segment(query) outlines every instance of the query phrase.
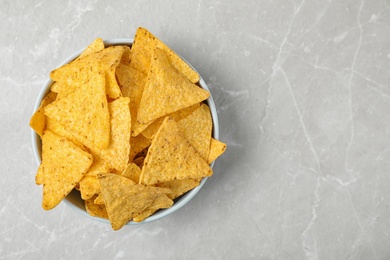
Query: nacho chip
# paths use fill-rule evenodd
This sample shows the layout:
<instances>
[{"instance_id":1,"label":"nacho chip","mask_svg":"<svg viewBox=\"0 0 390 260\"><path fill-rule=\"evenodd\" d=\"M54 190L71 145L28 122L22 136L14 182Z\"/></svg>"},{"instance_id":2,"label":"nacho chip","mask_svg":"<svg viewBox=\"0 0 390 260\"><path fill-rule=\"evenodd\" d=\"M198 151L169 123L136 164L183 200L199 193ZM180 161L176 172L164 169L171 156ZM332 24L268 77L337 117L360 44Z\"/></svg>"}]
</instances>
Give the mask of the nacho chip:
<instances>
[{"instance_id":1,"label":"nacho chip","mask_svg":"<svg viewBox=\"0 0 390 260\"><path fill-rule=\"evenodd\" d=\"M138 124L136 119L144 88L145 85L146 75L131 67L123 64L119 64L117 68L116 73L121 89L123 96L130 98L130 110L132 122L132 135L137 136L147 125L143 126Z\"/></svg>"},{"instance_id":2,"label":"nacho chip","mask_svg":"<svg viewBox=\"0 0 390 260\"><path fill-rule=\"evenodd\" d=\"M172 191L166 195L172 200L182 195L188 191L191 190L196 187L199 186L200 182L201 179L185 179L181 180L176 180L160 183L156 185L158 187L171 189L170 190Z\"/></svg>"},{"instance_id":3,"label":"nacho chip","mask_svg":"<svg viewBox=\"0 0 390 260\"><path fill-rule=\"evenodd\" d=\"M200 104L201 103L197 103L197 104L182 109L174 112L166 116L174 118L177 122L185 118L189 115L194 111L199 108ZM154 134L156 133L163 122L165 118L165 116L163 116L156 120L151 124L144 130L142 131L142 135L143 135L149 139L152 139Z\"/></svg>"},{"instance_id":4,"label":"nacho chip","mask_svg":"<svg viewBox=\"0 0 390 260\"><path fill-rule=\"evenodd\" d=\"M82 149L85 149L84 145L80 142L68 131L63 127L57 119L49 117L46 117L46 130L49 130L58 135L64 137Z\"/></svg>"},{"instance_id":5,"label":"nacho chip","mask_svg":"<svg viewBox=\"0 0 390 260\"><path fill-rule=\"evenodd\" d=\"M200 77L197 72L196 72L179 56L160 40L147 30L141 27L137 29L133 45L131 51L131 66L140 71L147 74L150 66L150 62L155 48L157 47L163 50L165 55L168 57L169 61L174 67L177 70L181 73L193 83L197 83Z\"/></svg>"},{"instance_id":6,"label":"nacho chip","mask_svg":"<svg viewBox=\"0 0 390 260\"><path fill-rule=\"evenodd\" d=\"M42 185L44 183L43 180L43 168L41 163L40 166L39 165L38 170L36 174L35 181L37 185Z\"/></svg>"},{"instance_id":7,"label":"nacho chip","mask_svg":"<svg viewBox=\"0 0 390 260\"><path fill-rule=\"evenodd\" d=\"M141 169L134 163L132 163L127 166L127 167L122 173L121 175L135 182L135 183L139 183L139 178L141 174Z\"/></svg>"},{"instance_id":8,"label":"nacho chip","mask_svg":"<svg viewBox=\"0 0 390 260\"><path fill-rule=\"evenodd\" d=\"M200 155L206 160L207 160L209 152L212 130L212 120L209 107L205 104L202 104L200 107L188 116L177 123L178 127L185 137Z\"/></svg>"},{"instance_id":9,"label":"nacho chip","mask_svg":"<svg viewBox=\"0 0 390 260\"><path fill-rule=\"evenodd\" d=\"M92 216L97 217L108 219L107 211L106 210L104 204L102 205L95 204L94 201L95 200L97 196L92 197L92 198L85 200L85 208L88 213Z\"/></svg>"},{"instance_id":10,"label":"nacho chip","mask_svg":"<svg viewBox=\"0 0 390 260\"><path fill-rule=\"evenodd\" d=\"M108 106L104 88L105 82L103 72L95 73L90 73L90 77L87 82L65 97L59 99L44 108L44 112L47 116L56 120L63 126L65 130L69 132L80 142L89 148L95 151L99 151L108 147L110 138L110 124Z\"/></svg>"},{"instance_id":11,"label":"nacho chip","mask_svg":"<svg viewBox=\"0 0 390 260\"><path fill-rule=\"evenodd\" d=\"M150 216L155 212L160 209L168 208L172 206L174 202L167 195L163 194L161 194L155 201L143 211L137 215L135 217L134 215L133 221L137 222L141 222Z\"/></svg>"},{"instance_id":12,"label":"nacho chip","mask_svg":"<svg viewBox=\"0 0 390 260\"><path fill-rule=\"evenodd\" d=\"M180 179L185 179L190 178L197 179L212 175L212 170L205 160L198 154L189 142L185 138L179 130L175 120L167 117L158 131L155 136L150 147L143 166L141 175L140 182L149 185Z\"/></svg>"},{"instance_id":13,"label":"nacho chip","mask_svg":"<svg viewBox=\"0 0 390 260\"><path fill-rule=\"evenodd\" d=\"M107 163L120 172L124 170L128 163L130 150L130 139L131 119L130 115L129 104L130 100L126 97L122 97L108 104L108 107L110 115L110 143L108 147L100 152L101 158L105 160Z\"/></svg>"},{"instance_id":14,"label":"nacho chip","mask_svg":"<svg viewBox=\"0 0 390 260\"><path fill-rule=\"evenodd\" d=\"M93 159L92 155L84 151L66 139L46 130L42 138L42 161L43 183L43 198L42 207L46 210L51 209L58 205L62 199L66 197L70 192L82 178L89 168L92 163Z\"/></svg>"},{"instance_id":15,"label":"nacho chip","mask_svg":"<svg viewBox=\"0 0 390 260\"><path fill-rule=\"evenodd\" d=\"M210 149L207 161L210 164L221 155L225 152L226 148L226 144L220 141L213 138L212 137L210 145Z\"/></svg>"},{"instance_id":16,"label":"nacho chip","mask_svg":"<svg viewBox=\"0 0 390 260\"><path fill-rule=\"evenodd\" d=\"M95 204L100 205L104 205L104 199L102 194L100 193L101 194L97 195L94 201Z\"/></svg>"},{"instance_id":17,"label":"nacho chip","mask_svg":"<svg viewBox=\"0 0 390 260\"><path fill-rule=\"evenodd\" d=\"M85 200L91 199L94 195L99 194L101 189L100 184L97 177L95 176L85 176L80 180L79 184L79 188L81 196L82 199Z\"/></svg>"},{"instance_id":18,"label":"nacho chip","mask_svg":"<svg viewBox=\"0 0 390 260\"><path fill-rule=\"evenodd\" d=\"M45 132L46 126L46 117L44 114L44 108L55 100L57 96L57 94L53 92L49 92L49 93L42 101L39 108L38 109L33 115L30 120L29 126L40 136L42 137L44 130Z\"/></svg>"},{"instance_id":19,"label":"nacho chip","mask_svg":"<svg viewBox=\"0 0 390 260\"><path fill-rule=\"evenodd\" d=\"M110 174L100 174L99 178L102 189L102 193L109 219L114 230L118 230L128 222L135 216L146 209L150 205L162 194L169 192L169 190L155 187L149 187L138 184L136 184L131 180L116 174Z\"/></svg>"},{"instance_id":20,"label":"nacho chip","mask_svg":"<svg viewBox=\"0 0 390 260\"><path fill-rule=\"evenodd\" d=\"M91 54L79 59L77 59L51 72L50 76L53 81L57 81L59 84L54 90L52 87L52 91L57 91L57 92L61 98L66 96L85 84L91 76L90 75L96 71L103 72L105 76L105 91L108 96L115 99L121 96L121 92L116 80L115 74L116 68L120 62L122 56L125 49L123 46L113 46Z\"/></svg>"},{"instance_id":21,"label":"nacho chip","mask_svg":"<svg viewBox=\"0 0 390 260\"><path fill-rule=\"evenodd\" d=\"M135 137L132 136L130 139L130 145L131 149L130 151L129 160L130 162L134 159L137 154L146 148L150 146L151 143L149 139L142 135L139 135Z\"/></svg>"},{"instance_id":22,"label":"nacho chip","mask_svg":"<svg viewBox=\"0 0 390 260\"><path fill-rule=\"evenodd\" d=\"M93 53L99 52L100 51L104 49L105 47L103 40L100 38L96 38L80 55L77 59L80 59Z\"/></svg>"},{"instance_id":23,"label":"nacho chip","mask_svg":"<svg viewBox=\"0 0 390 260\"><path fill-rule=\"evenodd\" d=\"M169 62L169 61L161 49L156 48L152 60L149 73L145 85L137 116L137 122L145 124L150 122L160 117L200 102L208 98L210 94L205 90L192 83L175 69Z\"/></svg>"}]
</instances>

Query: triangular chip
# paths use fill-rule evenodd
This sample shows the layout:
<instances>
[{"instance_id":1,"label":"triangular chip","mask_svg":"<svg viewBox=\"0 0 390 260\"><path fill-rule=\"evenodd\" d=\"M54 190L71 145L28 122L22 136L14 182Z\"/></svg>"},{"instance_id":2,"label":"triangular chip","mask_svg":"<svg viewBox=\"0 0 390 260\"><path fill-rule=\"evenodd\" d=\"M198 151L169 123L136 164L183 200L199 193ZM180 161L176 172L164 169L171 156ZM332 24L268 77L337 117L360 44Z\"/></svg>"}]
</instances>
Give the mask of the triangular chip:
<instances>
[{"instance_id":1,"label":"triangular chip","mask_svg":"<svg viewBox=\"0 0 390 260\"><path fill-rule=\"evenodd\" d=\"M200 107L188 116L177 123L180 130L184 135L185 137L200 155L207 161L210 147L210 143L212 131L212 120L210 110L206 104L202 104Z\"/></svg>"},{"instance_id":2,"label":"triangular chip","mask_svg":"<svg viewBox=\"0 0 390 260\"><path fill-rule=\"evenodd\" d=\"M199 81L199 77L198 73L191 68L185 61L160 40L156 37L150 32L144 28L141 27L137 29L135 36L134 43L131 50L131 66L140 71L147 74L150 66L150 61L154 51L155 47L162 49L172 65L181 73L185 75L191 82L196 83Z\"/></svg>"},{"instance_id":3,"label":"triangular chip","mask_svg":"<svg viewBox=\"0 0 390 260\"><path fill-rule=\"evenodd\" d=\"M150 205L162 194L169 192L169 190L155 187L150 187L137 184L126 178L119 175L106 173L108 174L100 174L99 177L102 189L101 193L102 193L109 219L114 230L118 230L122 227L134 217L146 209Z\"/></svg>"},{"instance_id":4,"label":"triangular chip","mask_svg":"<svg viewBox=\"0 0 390 260\"><path fill-rule=\"evenodd\" d=\"M155 212L160 209L168 208L172 206L174 202L167 195L163 194L161 194L155 201L143 211L137 215L135 217L134 215L133 221L137 222L141 222L150 216Z\"/></svg>"},{"instance_id":5,"label":"triangular chip","mask_svg":"<svg viewBox=\"0 0 390 260\"><path fill-rule=\"evenodd\" d=\"M130 101L128 97L122 97L117 99L112 102L108 103L108 107L110 115L110 143L108 147L100 152L101 158L105 160L107 163L120 172L124 170L128 163L130 150L130 138L131 120L129 106Z\"/></svg>"},{"instance_id":6,"label":"triangular chip","mask_svg":"<svg viewBox=\"0 0 390 260\"><path fill-rule=\"evenodd\" d=\"M171 189L170 190L172 191L166 195L171 199L174 199L182 195L188 191L191 190L196 187L200 184L200 179L185 179L181 180L176 180L160 183L156 185L158 187Z\"/></svg>"},{"instance_id":7,"label":"triangular chip","mask_svg":"<svg viewBox=\"0 0 390 260\"><path fill-rule=\"evenodd\" d=\"M82 58L73 61L51 72L50 75L51 79L60 83L56 89L52 89L52 91L58 91L58 93L61 98L73 92L85 83L86 79L91 78L91 74L95 73L95 71L100 71L105 73L105 91L108 96L115 99L121 96L121 92L116 80L115 72L118 65L125 50L124 46L112 46L88 55Z\"/></svg>"},{"instance_id":8,"label":"triangular chip","mask_svg":"<svg viewBox=\"0 0 390 260\"><path fill-rule=\"evenodd\" d=\"M145 85L137 116L137 122L145 124L150 122L160 117L200 102L208 98L210 94L205 90L192 83L172 66L164 53L156 47L152 60L149 73Z\"/></svg>"},{"instance_id":9,"label":"triangular chip","mask_svg":"<svg viewBox=\"0 0 390 260\"><path fill-rule=\"evenodd\" d=\"M225 152L226 148L226 144L217 140L213 138L212 137L210 145L210 149L207 161L209 164L211 163L217 158Z\"/></svg>"},{"instance_id":10,"label":"triangular chip","mask_svg":"<svg viewBox=\"0 0 390 260\"><path fill-rule=\"evenodd\" d=\"M121 175L137 183L139 182L139 178L141 174L141 169L134 163L130 163L122 173Z\"/></svg>"},{"instance_id":11,"label":"triangular chip","mask_svg":"<svg viewBox=\"0 0 390 260\"><path fill-rule=\"evenodd\" d=\"M88 213L92 216L97 217L108 219L107 210L106 212L105 206L104 204L100 205L99 204L95 204L94 201L95 200L97 196L92 197L92 198L85 200L85 208Z\"/></svg>"},{"instance_id":12,"label":"triangular chip","mask_svg":"<svg viewBox=\"0 0 390 260\"><path fill-rule=\"evenodd\" d=\"M79 188L81 196L82 199L85 200L92 198L94 195L99 194L101 189L100 184L97 177L95 176L85 176L80 180L79 184Z\"/></svg>"},{"instance_id":13,"label":"triangular chip","mask_svg":"<svg viewBox=\"0 0 390 260\"><path fill-rule=\"evenodd\" d=\"M185 118L189 115L194 111L199 108L200 104L201 103L197 103L197 104L179 110L167 115L169 117L170 117L174 118L177 122ZM151 124L144 130L142 131L142 135L143 135L149 139L152 139L155 133L156 133L163 122L165 118L165 116L163 116L156 120Z\"/></svg>"},{"instance_id":14,"label":"triangular chip","mask_svg":"<svg viewBox=\"0 0 390 260\"><path fill-rule=\"evenodd\" d=\"M104 205L104 199L102 193L98 194L100 195L97 195L94 201L95 204L100 205Z\"/></svg>"},{"instance_id":15,"label":"triangular chip","mask_svg":"<svg viewBox=\"0 0 390 260\"><path fill-rule=\"evenodd\" d=\"M58 99L49 105L45 107L44 112L47 116L55 119L63 126L65 130L69 132L79 141L92 150L99 151L108 147L110 136L110 124L108 106L104 88L105 84L104 74L102 72L98 73L91 73L87 81L73 92L62 98Z\"/></svg>"},{"instance_id":16,"label":"triangular chip","mask_svg":"<svg viewBox=\"0 0 390 260\"><path fill-rule=\"evenodd\" d=\"M132 135L135 136L139 134L147 126L137 125L137 115L142 96L145 84L146 75L131 67L123 64L119 64L117 68L116 73L121 89L123 96L130 98L130 108L132 123Z\"/></svg>"},{"instance_id":17,"label":"triangular chip","mask_svg":"<svg viewBox=\"0 0 390 260\"><path fill-rule=\"evenodd\" d=\"M190 178L197 179L212 175L212 170L205 160L198 154L189 142L185 138L179 130L177 125L174 119L167 117L156 134L148 151L141 173L140 182L149 185L180 179L185 179Z\"/></svg>"},{"instance_id":18,"label":"triangular chip","mask_svg":"<svg viewBox=\"0 0 390 260\"><path fill-rule=\"evenodd\" d=\"M42 101L39 108L38 109L33 115L30 120L30 126L38 135L42 137L44 130L45 132L46 126L46 117L44 114L44 108L51 103L56 99L57 93L51 92L49 92L49 93Z\"/></svg>"},{"instance_id":19,"label":"triangular chip","mask_svg":"<svg viewBox=\"0 0 390 260\"><path fill-rule=\"evenodd\" d=\"M67 196L70 192L78 183L89 168L92 163L93 159L92 155L84 151L66 139L46 130L42 138L42 161L43 183L43 198L42 207L46 210L52 209L59 204L61 200Z\"/></svg>"},{"instance_id":20,"label":"triangular chip","mask_svg":"<svg viewBox=\"0 0 390 260\"><path fill-rule=\"evenodd\" d=\"M46 130L49 130L58 135L64 137L79 147L83 149L85 149L84 145L73 136L72 133L71 133L64 128L57 119L49 117L46 117Z\"/></svg>"},{"instance_id":21,"label":"triangular chip","mask_svg":"<svg viewBox=\"0 0 390 260\"><path fill-rule=\"evenodd\" d=\"M103 40L100 38L96 38L80 55L77 59L80 59L93 53L99 52L100 51L104 49L105 47Z\"/></svg>"}]
</instances>

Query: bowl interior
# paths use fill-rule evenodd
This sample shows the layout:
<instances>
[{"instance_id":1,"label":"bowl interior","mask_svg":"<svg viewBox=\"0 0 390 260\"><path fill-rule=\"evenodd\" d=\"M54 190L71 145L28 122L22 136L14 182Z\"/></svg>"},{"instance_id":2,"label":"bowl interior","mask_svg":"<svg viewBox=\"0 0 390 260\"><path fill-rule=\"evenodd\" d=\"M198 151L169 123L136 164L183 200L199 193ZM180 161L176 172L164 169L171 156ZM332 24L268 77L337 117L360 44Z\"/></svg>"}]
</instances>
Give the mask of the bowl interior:
<instances>
[{"instance_id":1,"label":"bowl interior","mask_svg":"<svg viewBox=\"0 0 390 260\"><path fill-rule=\"evenodd\" d=\"M205 177L201 182L200 185L176 199L174 204L169 209L162 209L156 212L142 222L136 222L130 221L127 225L141 224L160 219L171 214L179 209L191 200L199 191L203 186L207 180ZM102 222L109 223L108 219L93 217L86 212L83 199L81 199L80 192L74 189L64 200L66 204L67 204L82 214L89 217ZM211 112L213 124L213 130L212 135L214 139L219 139L219 128L216 108L211 94L210 97L205 101L209 107ZM41 163L42 144L39 135L32 129L32 142L34 155L38 165ZM41 91L35 104L34 111L38 109L42 100L49 92L53 81L49 79L45 84ZM118 38L104 41L106 45L126 45L131 46L133 39L129 38ZM66 64L78 57L82 52L84 50L79 50L58 66ZM200 76L199 86L210 92L204 80ZM214 161L211 165L211 169L214 165ZM184 58L183 59L195 70Z\"/></svg>"}]
</instances>

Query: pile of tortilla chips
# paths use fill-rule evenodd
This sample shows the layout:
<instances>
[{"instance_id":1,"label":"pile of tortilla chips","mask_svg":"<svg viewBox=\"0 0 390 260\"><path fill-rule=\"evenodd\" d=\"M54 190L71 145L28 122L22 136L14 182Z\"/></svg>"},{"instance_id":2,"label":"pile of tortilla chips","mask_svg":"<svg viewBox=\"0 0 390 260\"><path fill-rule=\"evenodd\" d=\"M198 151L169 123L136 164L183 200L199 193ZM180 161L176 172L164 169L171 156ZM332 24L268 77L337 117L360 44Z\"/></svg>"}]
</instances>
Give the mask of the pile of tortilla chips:
<instances>
[{"instance_id":1,"label":"pile of tortilla chips","mask_svg":"<svg viewBox=\"0 0 390 260\"><path fill-rule=\"evenodd\" d=\"M75 60L51 72L50 76L53 81L50 93L43 99L39 108L31 118L30 125L42 139L42 161L36 176L36 183L43 186L43 194L42 207L47 210L54 208L75 188L79 190L87 212L93 216L109 219L114 230L118 230L130 220L141 222L158 210L172 206L176 198L199 185L202 178L211 176L213 172L209 164L225 151L226 145L212 137L212 120L209 108L204 102L210 94L198 86L199 75L185 62L162 42L144 28L138 28L133 46L106 46L99 37Z\"/></svg>"}]
</instances>

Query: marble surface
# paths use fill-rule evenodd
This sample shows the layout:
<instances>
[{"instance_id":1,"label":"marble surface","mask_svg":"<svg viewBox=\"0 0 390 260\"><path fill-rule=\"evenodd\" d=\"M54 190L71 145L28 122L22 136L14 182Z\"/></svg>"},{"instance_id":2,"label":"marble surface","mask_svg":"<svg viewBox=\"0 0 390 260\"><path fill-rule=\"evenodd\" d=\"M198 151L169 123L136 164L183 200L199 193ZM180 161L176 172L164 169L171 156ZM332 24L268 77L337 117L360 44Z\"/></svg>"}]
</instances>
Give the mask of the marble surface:
<instances>
[{"instance_id":1,"label":"marble surface","mask_svg":"<svg viewBox=\"0 0 390 260\"><path fill-rule=\"evenodd\" d=\"M390 4L389 0L323 1L286 1L282 0L224 1L16 1L0 0L1 37L0 42L0 89L1 147L0 161L2 172L0 195L0 259L390 259ZM64 203L46 213L41 207L41 187L35 185L34 178L37 166L32 153L31 134L28 123L36 99L49 74L60 62L98 37L106 39L133 36L137 26L145 26L194 65L206 81L217 104L221 129L220 138L228 144L228 150L215 164L215 174L192 201L171 216L148 224L126 227L114 233L109 225L82 216Z\"/></svg>"}]
</instances>

